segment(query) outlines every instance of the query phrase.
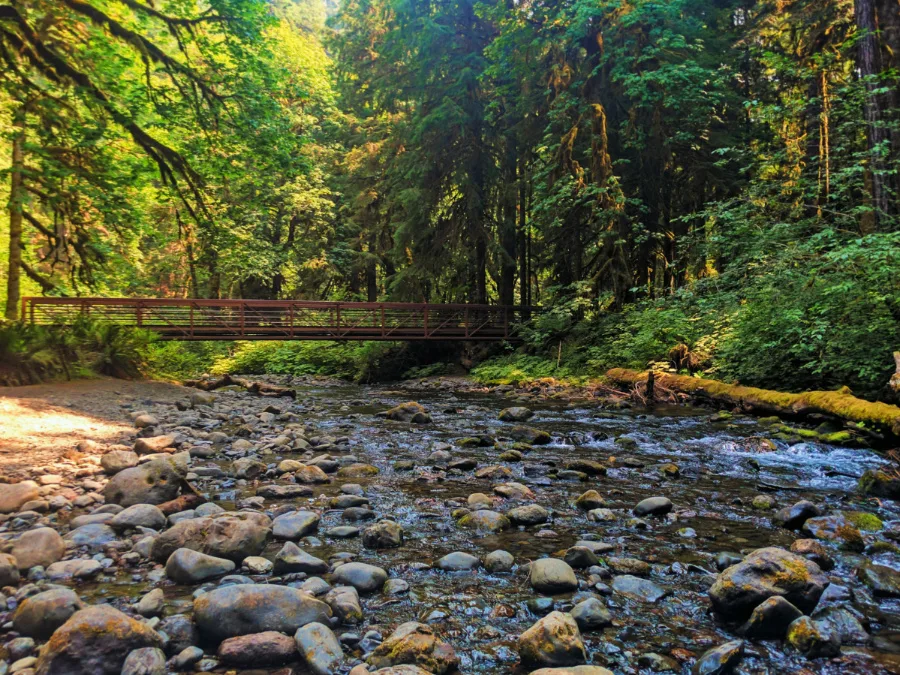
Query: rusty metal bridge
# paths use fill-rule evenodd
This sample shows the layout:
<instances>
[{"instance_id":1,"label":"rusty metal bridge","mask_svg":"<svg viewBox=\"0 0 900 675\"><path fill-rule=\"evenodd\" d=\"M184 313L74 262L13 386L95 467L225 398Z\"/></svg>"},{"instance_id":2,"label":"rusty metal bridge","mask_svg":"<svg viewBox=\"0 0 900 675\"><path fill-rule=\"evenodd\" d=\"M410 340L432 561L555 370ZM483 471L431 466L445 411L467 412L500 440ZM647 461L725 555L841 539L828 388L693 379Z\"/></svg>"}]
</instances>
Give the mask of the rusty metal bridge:
<instances>
[{"instance_id":1,"label":"rusty metal bridge","mask_svg":"<svg viewBox=\"0 0 900 675\"><path fill-rule=\"evenodd\" d=\"M287 300L91 298L61 298L27 297L22 300L21 318L24 322L50 326L66 326L85 316L106 322L149 330L168 340L375 340L411 341L434 340L478 341L516 341L518 328L535 310L527 307L461 304L425 304L299 301Z\"/></svg>"}]
</instances>

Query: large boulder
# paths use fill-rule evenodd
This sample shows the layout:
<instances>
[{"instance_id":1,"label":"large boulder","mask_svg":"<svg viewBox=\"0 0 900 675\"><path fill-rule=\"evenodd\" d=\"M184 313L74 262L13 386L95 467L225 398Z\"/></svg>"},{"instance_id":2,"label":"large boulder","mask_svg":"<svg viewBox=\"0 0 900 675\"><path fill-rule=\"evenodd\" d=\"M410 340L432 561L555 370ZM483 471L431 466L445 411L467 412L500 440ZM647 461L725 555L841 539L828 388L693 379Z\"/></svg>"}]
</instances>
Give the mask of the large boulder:
<instances>
[{"instance_id":1,"label":"large boulder","mask_svg":"<svg viewBox=\"0 0 900 675\"><path fill-rule=\"evenodd\" d=\"M405 664L416 665L436 675L442 675L458 668L459 659L451 646L438 638L430 626L415 622L408 622L401 625L380 645L372 652L367 661L369 665L377 669L388 668Z\"/></svg>"},{"instance_id":2,"label":"large boulder","mask_svg":"<svg viewBox=\"0 0 900 675\"><path fill-rule=\"evenodd\" d=\"M110 479L103 491L106 502L127 507L137 504L161 504L174 499L178 496L183 480L172 461L164 459L155 459L140 465L120 471Z\"/></svg>"},{"instance_id":3,"label":"large boulder","mask_svg":"<svg viewBox=\"0 0 900 675\"><path fill-rule=\"evenodd\" d=\"M108 605L100 605L80 610L54 632L49 641L42 647L36 667L36 675L120 675L125 661L131 651L147 647L163 647L163 638L144 623L137 621Z\"/></svg>"},{"instance_id":4,"label":"large boulder","mask_svg":"<svg viewBox=\"0 0 900 675\"><path fill-rule=\"evenodd\" d=\"M858 485L858 490L864 494L894 500L900 500L900 479L893 472L889 472L879 469L870 469L865 472L860 479Z\"/></svg>"},{"instance_id":5,"label":"large boulder","mask_svg":"<svg viewBox=\"0 0 900 675\"><path fill-rule=\"evenodd\" d=\"M261 553L271 533L271 520L263 514L252 512L238 512L209 517L181 520L168 530L157 536L151 549L151 558L158 562L165 562L178 548L186 548L239 563L246 557Z\"/></svg>"},{"instance_id":6,"label":"large boulder","mask_svg":"<svg viewBox=\"0 0 900 675\"><path fill-rule=\"evenodd\" d=\"M54 588L36 594L25 599L18 607L13 617L13 626L16 631L24 635L40 640L46 640L75 613L85 607L76 593L70 589Z\"/></svg>"},{"instance_id":7,"label":"large boulder","mask_svg":"<svg viewBox=\"0 0 900 675\"><path fill-rule=\"evenodd\" d=\"M586 661L586 652L579 629L574 618L571 615L555 611L542 618L520 635L518 642L519 655L523 665L533 668L567 666L582 664Z\"/></svg>"},{"instance_id":8,"label":"large boulder","mask_svg":"<svg viewBox=\"0 0 900 675\"><path fill-rule=\"evenodd\" d=\"M11 513L19 510L22 505L29 501L38 499L40 495L38 484L31 480L10 484L0 484L0 513Z\"/></svg>"},{"instance_id":9,"label":"large boulder","mask_svg":"<svg viewBox=\"0 0 900 675\"><path fill-rule=\"evenodd\" d=\"M812 611L829 581L827 577L816 564L804 558L777 547L767 547L753 552L741 562L726 569L720 574L709 590L709 594L714 611L728 621L742 621L748 618L754 609L768 598L775 596L783 597L803 612L808 613Z\"/></svg>"},{"instance_id":10,"label":"large boulder","mask_svg":"<svg viewBox=\"0 0 900 675\"><path fill-rule=\"evenodd\" d=\"M232 637L270 631L292 634L300 627L313 622L328 623L332 613L329 606L304 592L292 587L260 584L244 584L217 588L194 599L194 618L202 636L213 643Z\"/></svg>"},{"instance_id":11,"label":"large boulder","mask_svg":"<svg viewBox=\"0 0 900 675\"><path fill-rule=\"evenodd\" d=\"M11 553L15 558L19 569L24 571L39 565L46 568L51 564L60 560L66 552L66 546L64 540L53 528L43 527L24 532L18 539L13 542Z\"/></svg>"}]
</instances>

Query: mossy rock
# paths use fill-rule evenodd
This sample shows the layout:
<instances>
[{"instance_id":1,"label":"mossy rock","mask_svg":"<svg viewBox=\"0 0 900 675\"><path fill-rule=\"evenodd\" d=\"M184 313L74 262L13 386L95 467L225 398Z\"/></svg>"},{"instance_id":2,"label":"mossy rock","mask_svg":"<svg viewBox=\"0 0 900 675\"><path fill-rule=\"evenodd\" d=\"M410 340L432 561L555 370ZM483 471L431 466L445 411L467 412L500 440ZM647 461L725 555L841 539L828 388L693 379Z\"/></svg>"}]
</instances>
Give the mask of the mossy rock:
<instances>
[{"instance_id":1,"label":"mossy rock","mask_svg":"<svg viewBox=\"0 0 900 675\"><path fill-rule=\"evenodd\" d=\"M862 494L883 498L896 500L900 499L900 478L892 472L888 472L880 469L872 469L866 471L860 479L857 488Z\"/></svg>"},{"instance_id":2,"label":"mossy rock","mask_svg":"<svg viewBox=\"0 0 900 675\"><path fill-rule=\"evenodd\" d=\"M844 511L843 514L847 520L861 531L874 532L881 531L884 527L883 522L875 515L871 513L859 511Z\"/></svg>"}]
</instances>

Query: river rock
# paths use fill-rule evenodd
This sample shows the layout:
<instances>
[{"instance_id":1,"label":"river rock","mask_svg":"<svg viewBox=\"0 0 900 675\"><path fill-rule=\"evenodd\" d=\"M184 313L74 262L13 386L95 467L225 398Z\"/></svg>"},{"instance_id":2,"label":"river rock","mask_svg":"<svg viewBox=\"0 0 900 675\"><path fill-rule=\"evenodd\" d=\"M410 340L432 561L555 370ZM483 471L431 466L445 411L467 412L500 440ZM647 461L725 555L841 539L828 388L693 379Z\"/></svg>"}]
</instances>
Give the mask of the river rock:
<instances>
[{"instance_id":1,"label":"river rock","mask_svg":"<svg viewBox=\"0 0 900 675\"><path fill-rule=\"evenodd\" d=\"M575 605L570 612L572 616L575 620L580 630L585 631L598 630L603 628L612 624L611 617L608 610L599 599L593 597L585 600Z\"/></svg>"},{"instance_id":2,"label":"river rock","mask_svg":"<svg viewBox=\"0 0 900 675\"><path fill-rule=\"evenodd\" d=\"M406 402L379 414L380 416L390 420L410 423L421 424L431 423L432 419L425 407L416 402Z\"/></svg>"},{"instance_id":3,"label":"river rock","mask_svg":"<svg viewBox=\"0 0 900 675\"><path fill-rule=\"evenodd\" d=\"M878 596L895 597L900 597L900 572L888 566L869 562L865 562L857 568L856 573L859 579L872 590L874 594Z\"/></svg>"},{"instance_id":4,"label":"river rock","mask_svg":"<svg viewBox=\"0 0 900 675\"><path fill-rule=\"evenodd\" d=\"M734 640L705 651L691 669L692 675L726 675L731 672L743 657L744 645L743 640Z\"/></svg>"},{"instance_id":5,"label":"river rock","mask_svg":"<svg viewBox=\"0 0 900 675\"><path fill-rule=\"evenodd\" d=\"M351 562L338 566L333 573L334 580L339 584L355 587L361 594L370 593L381 589L388 577L387 573L384 569L365 563Z\"/></svg>"},{"instance_id":6,"label":"river rock","mask_svg":"<svg viewBox=\"0 0 900 675\"><path fill-rule=\"evenodd\" d=\"M186 548L180 548L173 552L168 559L165 566L166 575L175 582L185 584L202 582L207 579L226 574L235 569L235 563L231 560L212 556Z\"/></svg>"},{"instance_id":7,"label":"river rock","mask_svg":"<svg viewBox=\"0 0 900 675\"><path fill-rule=\"evenodd\" d=\"M283 633L272 631L261 632L228 638L219 645L217 656L222 662L230 665L251 667L253 668L282 665L295 659L297 655L297 646L294 640Z\"/></svg>"},{"instance_id":8,"label":"river rock","mask_svg":"<svg viewBox=\"0 0 900 675\"><path fill-rule=\"evenodd\" d=\"M294 543L289 541L285 543L281 550L276 554L274 562L274 570L275 574L305 573L314 575L326 573L330 567L327 562L305 552Z\"/></svg>"},{"instance_id":9,"label":"river rock","mask_svg":"<svg viewBox=\"0 0 900 675\"><path fill-rule=\"evenodd\" d=\"M232 473L235 478L244 479L254 479L266 471L266 465L253 457L246 457L235 460L232 465Z\"/></svg>"},{"instance_id":10,"label":"river rock","mask_svg":"<svg viewBox=\"0 0 900 675\"><path fill-rule=\"evenodd\" d=\"M272 522L272 532L274 537L281 539L295 540L303 537L317 530L320 520L320 516L315 512L303 510L298 510L281 515L275 518Z\"/></svg>"},{"instance_id":11,"label":"river rock","mask_svg":"<svg viewBox=\"0 0 900 675\"><path fill-rule=\"evenodd\" d=\"M556 594L574 591L578 589L578 581L572 568L562 560L551 558L543 558L535 561L531 564L530 577L530 583L536 591L549 594Z\"/></svg>"},{"instance_id":12,"label":"river rock","mask_svg":"<svg viewBox=\"0 0 900 675\"><path fill-rule=\"evenodd\" d=\"M829 581L827 577L815 563L777 547L769 547L754 551L741 562L728 568L719 575L709 591L714 611L727 620L735 621L747 618L757 606L769 597L781 596L804 612L812 611Z\"/></svg>"},{"instance_id":13,"label":"river rock","mask_svg":"<svg viewBox=\"0 0 900 675\"><path fill-rule=\"evenodd\" d=\"M501 410L498 417L500 421L513 422L524 422L534 416L534 412L528 408L519 406L515 406Z\"/></svg>"},{"instance_id":14,"label":"river rock","mask_svg":"<svg viewBox=\"0 0 900 675\"><path fill-rule=\"evenodd\" d=\"M575 545L566 550L564 557L564 561L572 567L576 569L582 569L599 564L599 560L596 554L588 547Z\"/></svg>"},{"instance_id":15,"label":"river rock","mask_svg":"<svg viewBox=\"0 0 900 675\"><path fill-rule=\"evenodd\" d=\"M552 439L548 432L525 426L515 426L508 432L509 436L515 440L532 445L545 445L550 443Z\"/></svg>"},{"instance_id":16,"label":"river rock","mask_svg":"<svg viewBox=\"0 0 900 675\"><path fill-rule=\"evenodd\" d=\"M811 659L837 656L840 652L840 637L830 626L813 620L807 616L802 616L790 624L787 633L787 642L796 649Z\"/></svg>"},{"instance_id":17,"label":"river rock","mask_svg":"<svg viewBox=\"0 0 900 675\"><path fill-rule=\"evenodd\" d=\"M516 500L530 500L535 498L533 491L524 484L516 482L506 482L493 487L493 492L498 495L507 499Z\"/></svg>"},{"instance_id":18,"label":"river rock","mask_svg":"<svg viewBox=\"0 0 900 675\"><path fill-rule=\"evenodd\" d=\"M38 593L23 600L16 610L13 619L13 629L22 634L42 641L47 639L72 616L78 611L84 608L84 604L75 592L69 589L59 588L49 590Z\"/></svg>"},{"instance_id":19,"label":"river rock","mask_svg":"<svg viewBox=\"0 0 900 675\"><path fill-rule=\"evenodd\" d=\"M59 561L50 565L46 569L47 578L53 581L58 581L74 579L79 579L83 580L92 578L103 572L103 567L99 561L92 559L74 559L72 560Z\"/></svg>"},{"instance_id":20,"label":"river rock","mask_svg":"<svg viewBox=\"0 0 900 675\"><path fill-rule=\"evenodd\" d=\"M606 503L602 496L595 490L591 489L580 495L575 501L575 506L580 509L586 511L605 507Z\"/></svg>"},{"instance_id":21,"label":"river rock","mask_svg":"<svg viewBox=\"0 0 900 675\"><path fill-rule=\"evenodd\" d=\"M376 669L393 667L405 664L416 665L435 675L442 675L457 668L459 660L452 647L438 638L430 626L415 622L408 622L401 625L380 645L372 653L367 660L368 664Z\"/></svg>"},{"instance_id":22,"label":"river rock","mask_svg":"<svg viewBox=\"0 0 900 675\"><path fill-rule=\"evenodd\" d=\"M528 504L514 508L507 512L507 516L514 524L527 526L545 523L549 520L549 512L544 508L536 504Z\"/></svg>"},{"instance_id":23,"label":"river rock","mask_svg":"<svg viewBox=\"0 0 900 675\"><path fill-rule=\"evenodd\" d=\"M834 561L823 545L814 539L799 539L792 542L790 549L791 552L804 557L817 564L822 570L826 571L831 570L834 566Z\"/></svg>"},{"instance_id":24,"label":"river rock","mask_svg":"<svg viewBox=\"0 0 900 675\"><path fill-rule=\"evenodd\" d=\"M135 453L139 455L145 455L158 453L166 451L172 452L176 441L176 436L171 434L152 437L137 438L133 448Z\"/></svg>"},{"instance_id":25,"label":"river rock","mask_svg":"<svg viewBox=\"0 0 900 675\"><path fill-rule=\"evenodd\" d=\"M323 599L331 608L334 614L342 624L359 624L363 619L363 612L358 592L353 586L337 586L328 591Z\"/></svg>"},{"instance_id":26,"label":"river rock","mask_svg":"<svg viewBox=\"0 0 900 675\"><path fill-rule=\"evenodd\" d=\"M256 492L257 496L269 499L293 499L301 497L313 495L313 489L307 485L285 484L271 484L258 487Z\"/></svg>"},{"instance_id":27,"label":"river rock","mask_svg":"<svg viewBox=\"0 0 900 675\"><path fill-rule=\"evenodd\" d=\"M501 550L496 550L486 555L483 562L485 569L492 573L502 573L511 571L515 562L514 557L509 552Z\"/></svg>"},{"instance_id":28,"label":"river rock","mask_svg":"<svg viewBox=\"0 0 900 675\"><path fill-rule=\"evenodd\" d=\"M365 529L362 534L362 542L364 547L371 549L379 549L394 548L400 546L403 542L404 530L398 523L388 520L383 520Z\"/></svg>"},{"instance_id":29,"label":"river rock","mask_svg":"<svg viewBox=\"0 0 900 675\"><path fill-rule=\"evenodd\" d=\"M112 528L104 524L90 524L75 528L65 535L64 540L75 547L85 547L92 550L100 549L113 542L116 541L116 533Z\"/></svg>"},{"instance_id":30,"label":"river rock","mask_svg":"<svg viewBox=\"0 0 900 675\"><path fill-rule=\"evenodd\" d=\"M337 671L343 659L343 652L340 644L331 629L327 626L317 622L313 622L298 629L294 636L296 647L300 652L301 658L313 675L331 675Z\"/></svg>"},{"instance_id":31,"label":"river rock","mask_svg":"<svg viewBox=\"0 0 900 675\"><path fill-rule=\"evenodd\" d=\"M182 479L171 461L164 459L156 459L116 473L109 481L103 491L106 502L126 507L138 504L162 504L176 498L179 493Z\"/></svg>"},{"instance_id":32,"label":"river rock","mask_svg":"<svg viewBox=\"0 0 900 675\"><path fill-rule=\"evenodd\" d=\"M121 675L166 675L167 671L165 654L161 649L153 647L147 647L132 651L127 656L122 668Z\"/></svg>"},{"instance_id":33,"label":"river rock","mask_svg":"<svg viewBox=\"0 0 900 675\"><path fill-rule=\"evenodd\" d=\"M0 554L0 587L9 586L15 586L19 584L20 577L17 560L13 555L7 554Z\"/></svg>"},{"instance_id":34,"label":"river rock","mask_svg":"<svg viewBox=\"0 0 900 675\"><path fill-rule=\"evenodd\" d=\"M554 668L542 668L531 671L530 675L615 675L609 670L600 666L586 665Z\"/></svg>"},{"instance_id":35,"label":"river rock","mask_svg":"<svg viewBox=\"0 0 900 675\"><path fill-rule=\"evenodd\" d=\"M158 562L165 562L174 551L180 548L187 548L214 556L231 560L238 563L247 556L260 555L271 532L271 521L263 514L251 512L238 512L213 517L197 518L180 521L155 538L151 550L151 558Z\"/></svg>"},{"instance_id":36,"label":"river rock","mask_svg":"<svg viewBox=\"0 0 900 675\"><path fill-rule=\"evenodd\" d=\"M611 585L612 589L617 593L631 599L647 603L656 603L668 594L668 590L663 588L649 580L631 575L620 575L613 578Z\"/></svg>"},{"instance_id":37,"label":"river rock","mask_svg":"<svg viewBox=\"0 0 900 675\"><path fill-rule=\"evenodd\" d=\"M864 551L865 545L861 531L842 515L832 515L810 518L803 524L802 529L804 533L819 540L829 541L838 544L840 549L858 553Z\"/></svg>"},{"instance_id":38,"label":"river rock","mask_svg":"<svg viewBox=\"0 0 900 675\"><path fill-rule=\"evenodd\" d=\"M299 627L315 621L328 623L332 613L328 605L297 589L285 586L249 584L238 584L218 588L201 595L194 600L194 618L201 635L212 642L219 642L231 637L273 631L284 633L294 633Z\"/></svg>"},{"instance_id":39,"label":"river rock","mask_svg":"<svg viewBox=\"0 0 900 675\"><path fill-rule=\"evenodd\" d=\"M883 469L870 469L864 472L858 483L858 489L861 493L872 496L894 500L900 500L900 480L895 473L882 470Z\"/></svg>"},{"instance_id":40,"label":"river rock","mask_svg":"<svg viewBox=\"0 0 900 675\"><path fill-rule=\"evenodd\" d=\"M511 528L511 521L504 515L491 510L482 509L474 511L463 516L457 523L461 527L486 532L499 532Z\"/></svg>"},{"instance_id":41,"label":"river rock","mask_svg":"<svg viewBox=\"0 0 900 675\"><path fill-rule=\"evenodd\" d=\"M137 466L139 462L139 458L136 452L128 450L112 450L101 456L101 466L107 474L114 475L124 470Z\"/></svg>"},{"instance_id":42,"label":"river rock","mask_svg":"<svg viewBox=\"0 0 900 675\"><path fill-rule=\"evenodd\" d=\"M163 646L163 638L144 623L137 621L108 605L99 605L78 611L55 631L41 651L36 668L36 675L72 675L76 673L89 673L93 675L120 675L127 656L134 650L148 647L158 648Z\"/></svg>"},{"instance_id":43,"label":"river rock","mask_svg":"<svg viewBox=\"0 0 900 675\"><path fill-rule=\"evenodd\" d=\"M18 483L4 484L0 484L0 513L9 513L17 511L27 502L40 498L40 492L38 484L33 481L27 480Z\"/></svg>"},{"instance_id":44,"label":"river rock","mask_svg":"<svg viewBox=\"0 0 900 675\"><path fill-rule=\"evenodd\" d=\"M636 516L641 517L650 515L661 516L670 512L673 507L672 501L665 497L652 497L643 500L634 507L633 512Z\"/></svg>"},{"instance_id":45,"label":"river rock","mask_svg":"<svg viewBox=\"0 0 900 675\"><path fill-rule=\"evenodd\" d=\"M454 552L444 556L436 562L436 568L446 571L470 571L478 567L480 563L479 559L475 556L464 552Z\"/></svg>"},{"instance_id":46,"label":"river rock","mask_svg":"<svg viewBox=\"0 0 900 675\"><path fill-rule=\"evenodd\" d=\"M849 609L833 605L819 608L810 616L814 621L827 627L827 632L836 632L842 644L849 644L862 645L869 642L870 636L856 616Z\"/></svg>"},{"instance_id":47,"label":"river rock","mask_svg":"<svg viewBox=\"0 0 900 675\"><path fill-rule=\"evenodd\" d=\"M363 478L378 475L379 471L378 468L370 464L362 463L357 462L341 468L337 471L337 476L343 478Z\"/></svg>"},{"instance_id":48,"label":"river rock","mask_svg":"<svg viewBox=\"0 0 900 675\"><path fill-rule=\"evenodd\" d=\"M310 465L305 465L296 471L294 475L297 482L303 484L317 484L328 483L330 479L324 470L318 466Z\"/></svg>"},{"instance_id":49,"label":"river rock","mask_svg":"<svg viewBox=\"0 0 900 675\"><path fill-rule=\"evenodd\" d=\"M791 530L799 530L808 519L822 515L821 511L816 505L806 500L802 500L792 505L778 510L773 518L773 523L778 526Z\"/></svg>"},{"instance_id":50,"label":"river rock","mask_svg":"<svg viewBox=\"0 0 900 675\"><path fill-rule=\"evenodd\" d=\"M518 650L522 664L527 667L553 667L583 664L586 660L586 653L577 623L571 615L555 611L542 618L520 635L518 642Z\"/></svg>"},{"instance_id":51,"label":"river rock","mask_svg":"<svg viewBox=\"0 0 900 675\"><path fill-rule=\"evenodd\" d=\"M784 638L791 623L804 614L800 610L784 598L780 596L771 596L754 608L747 623L741 628L740 633L753 640L780 639Z\"/></svg>"},{"instance_id":52,"label":"river rock","mask_svg":"<svg viewBox=\"0 0 900 675\"><path fill-rule=\"evenodd\" d=\"M164 591L160 588L156 588L145 594L134 606L136 612L142 616L147 617L160 616L165 605L165 596Z\"/></svg>"},{"instance_id":53,"label":"river rock","mask_svg":"<svg viewBox=\"0 0 900 675\"><path fill-rule=\"evenodd\" d=\"M130 529L145 528L160 530L164 528L167 522L166 517L157 506L149 504L135 504L114 515L109 524L115 531L125 531Z\"/></svg>"}]
</instances>

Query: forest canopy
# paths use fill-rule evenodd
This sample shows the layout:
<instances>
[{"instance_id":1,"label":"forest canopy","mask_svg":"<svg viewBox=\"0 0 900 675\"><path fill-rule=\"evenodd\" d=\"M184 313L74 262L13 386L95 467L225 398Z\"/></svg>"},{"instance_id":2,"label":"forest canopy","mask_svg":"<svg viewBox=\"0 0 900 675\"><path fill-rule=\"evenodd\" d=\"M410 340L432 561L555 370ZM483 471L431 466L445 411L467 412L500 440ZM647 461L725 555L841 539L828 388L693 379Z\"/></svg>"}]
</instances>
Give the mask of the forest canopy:
<instances>
[{"instance_id":1,"label":"forest canopy","mask_svg":"<svg viewBox=\"0 0 900 675\"><path fill-rule=\"evenodd\" d=\"M14 320L23 294L380 300L541 305L545 310L530 331L528 347L536 356L563 343L574 368L644 367L681 344L702 371L751 384L793 389L847 385L877 396L892 371L900 321L900 1L890 0L585 0L508 2L441 0L0 0L0 197L9 204L0 222L6 317Z\"/></svg>"}]
</instances>

